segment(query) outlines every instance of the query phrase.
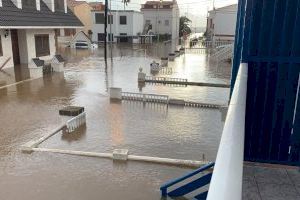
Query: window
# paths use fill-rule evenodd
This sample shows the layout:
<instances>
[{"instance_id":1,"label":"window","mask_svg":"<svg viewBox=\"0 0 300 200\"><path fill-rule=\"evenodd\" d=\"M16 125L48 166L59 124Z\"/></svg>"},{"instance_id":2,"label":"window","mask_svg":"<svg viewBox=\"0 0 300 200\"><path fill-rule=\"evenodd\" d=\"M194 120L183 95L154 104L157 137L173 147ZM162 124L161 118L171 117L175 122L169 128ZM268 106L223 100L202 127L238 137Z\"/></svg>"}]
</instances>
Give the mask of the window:
<instances>
[{"instance_id":1,"label":"window","mask_svg":"<svg viewBox=\"0 0 300 200\"><path fill-rule=\"evenodd\" d=\"M165 20L165 26L169 26L169 20Z\"/></svg>"},{"instance_id":2,"label":"window","mask_svg":"<svg viewBox=\"0 0 300 200\"><path fill-rule=\"evenodd\" d=\"M49 35L45 34L40 34L42 35L35 35L35 45L36 53L36 57L40 57L50 55L49 39Z\"/></svg>"},{"instance_id":3,"label":"window","mask_svg":"<svg viewBox=\"0 0 300 200\"><path fill-rule=\"evenodd\" d=\"M0 56L3 56L3 51L2 47L1 34L0 36Z\"/></svg>"},{"instance_id":4,"label":"window","mask_svg":"<svg viewBox=\"0 0 300 200\"><path fill-rule=\"evenodd\" d=\"M146 24L151 24L151 20L146 20Z\"/></svg>"},{"instance_id":5,"label":"window","mask_svg":"<svg viewBox=\"0 0 300 200\"><path fill-rule=\"evenodd\" d=\"M113 15L108 15L108 24L113 24Z\"/></svg>"},{"instance_id":6,"label":"window","mask_svg":"<svg viewBox=\"0 0 300 200\"><path fill-rule=\"evenodd\" d=\"M36 9L36 1L30 0L22 0L22 7L25 8L32 8Z\"/></svg>"},{"instance_id":7,"label":"window","mask_svg":"<svg viewBox=\"0 0 300 200\"><path fill-rule=\"evenodd\" d=\"M120 25L126 25L127 23L127 17L125 16L120 16Z\"/></svg>"},{"instance_id":8,"label":"window","mask_svg":"<svg viewBox=\"0 0 300 200\"><path fill-rule=\"evenodd\" d=\"M62 0L56 0L54 1L55 5L55 11L64 11L64 1Z\"/></svg>"},{"instance_id":9,"label":"window","mask_svg":"<svg viewBox=\"0 0 300 200\"><path fill-rule=\"evenodd\" d=\"M74 36L76 33L76 29L64 29L65 35L66 36Z\"/></svg>"},{"instance_id":10,"label":"window","mask_svg":"<svg viewBox=\"0 0 300 200\"><path fill-rule=\"evenodd\" d=\"M104 14L102 13L95 13L95 20L96 24L104 24L105 20L104 19Z\"/></svg>"}]
</instances>

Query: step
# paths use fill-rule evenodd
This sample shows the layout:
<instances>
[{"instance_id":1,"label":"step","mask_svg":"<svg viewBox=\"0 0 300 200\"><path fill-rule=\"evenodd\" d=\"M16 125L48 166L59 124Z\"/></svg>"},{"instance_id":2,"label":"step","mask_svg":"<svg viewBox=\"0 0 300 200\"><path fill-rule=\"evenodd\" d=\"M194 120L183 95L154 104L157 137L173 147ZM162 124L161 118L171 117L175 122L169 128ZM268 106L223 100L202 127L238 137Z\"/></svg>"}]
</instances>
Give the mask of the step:
<instances>
[{"instance_id":1,"label":"step","mask_svg":"<svg viewBox=\"0 0 300 200\"><path fill-rule=\"evenodd\" d=\"M200 178L186 184L170 192L169 192L168 196L173 197L178 197L183 196L193 191L210 183L211 178L212 176L212 172L201 177Z\"/></svg>"},{"instance_id":2,"label":"step","mask_svg":"<svg viewBox=\"0 0 300 200\"><path fill-rule=\"evenodd\" d=\"M206 200L208 193L208 191L207 191L205 192L204 192L194 197L195 200Z\"/></svg>"}]
</instances>

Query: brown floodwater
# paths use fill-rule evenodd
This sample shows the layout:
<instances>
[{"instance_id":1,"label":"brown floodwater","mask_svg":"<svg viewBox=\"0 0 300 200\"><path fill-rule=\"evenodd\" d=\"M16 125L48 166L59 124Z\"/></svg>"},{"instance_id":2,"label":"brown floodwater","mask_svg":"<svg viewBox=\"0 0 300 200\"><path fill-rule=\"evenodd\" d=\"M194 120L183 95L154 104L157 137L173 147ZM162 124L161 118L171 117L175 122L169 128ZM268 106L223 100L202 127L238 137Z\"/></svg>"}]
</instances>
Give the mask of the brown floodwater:
<instances>
[{"instance_id":1,"label":"brown floodwater","mask_svg":"<svg viewBox=\"0 0 300 200\"><path fill-rule=\"evenodd\" d=\"M150 84L139 86L137 82L137 74L140 67L149 75L149 64L154 60L158 61L168 47L146 47L134 46L113 46L114 60L109 60L105 68L102 49L92 51L63 49L61 51L67 62L65 73L56 73L50 76L13 86L0 90L0 123L0 199L6 200L31 199L70 199L74 200L85 199L160 199L159 186L167 180L177 177L190 170L185 168L136 162L120 163L115 163L110 160L45 153L22 154L19 149L21 145L33 139L37 139L54 129L65 119L58 115L58 110L67 105L75 105L84 106L87 114L87 126L70 135L59 133L43 143L41 147L101 152L110 152L116 148L127 148L131 154L186 159L201 160L204 153L206 160L214 160L215 158L223 126L221 112L216 110L148 104L144 105L136 102L110 103L107 91L109 87L121 87L123 91L162 94L166 94L171 97L210 103L226 104L228 100L229 89L216 88L171 86ZM207 55L185 54L168 66L173 68L173 73L163 74L157 74L156 76L180 77L195 81L228 83L230 78L230 64L219 65L209 60ZM24 66L17 69L6 69L0 73L1 84L8 84L28 78L28 70Z\"/></svg>"}]
</instances>

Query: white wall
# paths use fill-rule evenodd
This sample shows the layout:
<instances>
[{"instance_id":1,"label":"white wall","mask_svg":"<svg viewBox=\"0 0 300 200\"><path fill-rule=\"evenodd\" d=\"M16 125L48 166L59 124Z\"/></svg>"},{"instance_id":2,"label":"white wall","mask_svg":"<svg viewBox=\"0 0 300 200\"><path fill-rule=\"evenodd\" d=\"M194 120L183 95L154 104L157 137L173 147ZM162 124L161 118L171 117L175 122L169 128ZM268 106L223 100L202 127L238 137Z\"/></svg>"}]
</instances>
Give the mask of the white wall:
<instances>
[{"instance_id":1,"label":"white wall","mask_svg":"<svg viewBox=\"0 0 300 200\"><path fill-rule=\"evenodd\" d=\"M237 4L221 8L215 10L209 11L209 15L208 20L212 19L212 21L213 27L207 27L208 34L210 35L211 39L216 40L234 40L235 31L236 27L237 9Z\"/></svg>"},{"instance_id":2,"label":"white wall","mask_svg":"<svg viewBox=\"0 0 300 200\"><path fill-rule=\"evenodd\" d=\"M5 39L4 34L5 30L4 29L0 29L0 33L2 44L3 56L0 56L0 66L1 66L5 63L8 58L11 58L9 62L5 65L4 69L7 68L12 67L14 66L13 61L12 47L11 42L11 36L10 32L9 34Z\"/></svg>"},{"instance_id":3,"label":"white wall","mask_svg":"<svg viewBox=\"0 0 300 200\"><path fill-rule=\"evenodd\" d=\"M126 33L127 35L136 36L138 32L142 33L143 27L143 17L142 13L137 12L123 11L114 11L112 12L113 18L112 30L113 36L119 36L121 32L122 33ZM95 19L95 13L105 13L103 12L92 12L92 23L93 21L92 29L93 33L92 37L92 41L98 41L98 33L104 33L104 24L96 24ZM126 16L127 18L127 24L125 25L120 25L120 16ZM107 31L109 34L110 30L110 24L108 24ZM116 40L118 39L114 38L114 42L118 41ZM107 39L108 41L108 36Z\"/></svg>"},{"instance_id":4,"label":"white wall","mask_svg":"<svg viewBox=\"0 0 300 200\"><path fill-rule=\"evenodd\" d=\"M173 15L173 13L171 9L169 10L157 10L151 9L153 10L143 10L144 20L144 24L146 24L146 21L149 20L152 25L152 30L154 33L165 34L172 34ZM169 26L166 26L165 24L165 20L169 20ZM160 20L160 24L159 22Z\"/></svg>"},{"instance_id":5,"label":"white wall","mask_svg":"<svg viewBox=\"0 0 300 200\"><path fill-rule=\"evenodd\" d=\"M36 58L35 41L35 35L38 34L49 34L49 41L50 51L50 55L41 57L38 57L43 60L48 60L52 59L56 52L55 41L55 33L54 29L29 29L31 30L26 30L27 39L28 53L28 60L30 64L30 62L32 58Z\"/></svg>"},{"instance_id":6,"label":"white wall","mask_svg":"<svg viewBox=\"0 0 300 200\"><path fill-rule=\"evenodd\" d=\"M214 20L214 25L215 23L214 30L214 35L230 35L234 36L235 35L236 21L236 17L237 17L236 13L227 12L227 13L218 12L215 17Z\"/></svg>"}]
</instances>

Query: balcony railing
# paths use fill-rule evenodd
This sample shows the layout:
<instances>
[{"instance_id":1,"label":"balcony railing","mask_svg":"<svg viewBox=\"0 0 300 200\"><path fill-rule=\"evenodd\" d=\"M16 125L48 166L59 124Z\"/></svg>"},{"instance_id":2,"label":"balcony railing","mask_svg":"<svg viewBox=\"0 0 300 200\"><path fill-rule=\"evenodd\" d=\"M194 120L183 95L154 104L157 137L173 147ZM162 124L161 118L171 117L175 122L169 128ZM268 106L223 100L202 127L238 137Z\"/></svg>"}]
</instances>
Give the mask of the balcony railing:
<instances>
[{"instance_id":1,"label":"balcony railing","mask_svg":"<svg viewBox=\"0 0 300 200\"><path fill-rule=\"evenodd\" d=\"M247 86L248 68L248 64L242 63L240 66L237 78L235 84L229 107L221 139L215 164L211 181L210 186L208 193L207 200L214 200L218 199L227 200L242 200L242 179L243 171L244 149L245 124L246 104Z\"/></svg>"}]
</instances>

